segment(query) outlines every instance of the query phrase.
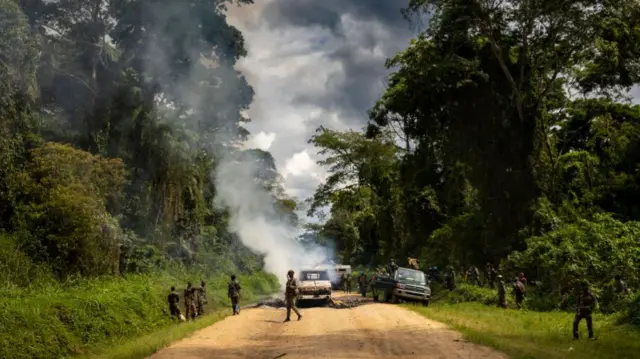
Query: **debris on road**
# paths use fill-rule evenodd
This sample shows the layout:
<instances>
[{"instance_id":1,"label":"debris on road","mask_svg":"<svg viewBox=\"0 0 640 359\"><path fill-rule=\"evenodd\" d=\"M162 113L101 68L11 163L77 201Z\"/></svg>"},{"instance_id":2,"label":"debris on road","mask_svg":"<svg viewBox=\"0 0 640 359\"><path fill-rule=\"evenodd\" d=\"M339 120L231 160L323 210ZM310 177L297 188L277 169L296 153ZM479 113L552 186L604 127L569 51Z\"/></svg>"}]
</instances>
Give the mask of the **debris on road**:
<instances>
[{"instance_id":1,"label":"debris on road","mask_svg":"<svg viewBox=\"0 0 640 359\"><path fill-rule=\"evenodd\" d=\"M336 309L345 309L352 308L369 303L373 303L372 298L365 298L358 296L344 296L346 297L332 298L328 305L330 307ZM286 304L282 298L269 298L261 301L254 306L257 308L262 308L266 307L277 308L284 308Z\"/></svg>"}]
</instances>

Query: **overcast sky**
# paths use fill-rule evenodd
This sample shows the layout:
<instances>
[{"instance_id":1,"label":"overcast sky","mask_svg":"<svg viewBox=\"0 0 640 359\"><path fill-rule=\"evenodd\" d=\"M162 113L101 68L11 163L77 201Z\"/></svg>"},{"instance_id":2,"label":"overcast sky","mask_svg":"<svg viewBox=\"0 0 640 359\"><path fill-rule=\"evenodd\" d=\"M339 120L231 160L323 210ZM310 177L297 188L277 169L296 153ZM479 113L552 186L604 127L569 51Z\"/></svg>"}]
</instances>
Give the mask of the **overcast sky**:
<instances>
[{"instance_id":1,"label":"overcast sky","mask_svg":"<svg viewBox=\"0 0 640 359\"><path fill-rule=\"evenodd\" d=\"M324 171L316 165L316 150L306 142L320 124L333 129L362 129L366 121L366 112L383 92L387 72L384 67L385 60L406 47L415 33L414 28L400 15L400 9L406 6L408 0L256 0L254 5L239 7L229 6L229 22L243 32L249 55L238 64L238 68L246 75L256 94L249 114L253 121L247 126L252 134L250 143L252 147L270 151L286 181L287 192L301 200L309 198L324 176ZM635 89L636 103L640 97L640 91Z\"/></svg>"},{"instance_id":2,"label":"overcast sky","mask_svg":"<svg viewBox=\"0 0 640 359\"><path fill-rule=\"evenodd\" d=\"M383 92L387 72L384 66L385 60L407 47L414 34L413 27L400 15L400 9L406 5L407 0L257 0L254 5L239 7L229 6L229 22L243 32L249 55L238 64L238 68L246 75L256 94L249 114L253 121L247 126L252 134L251 145L271 152L276 160L278 168L285 178L287 192L301 200L309 198L324 176L324 171L316 165L317 152L307 141L319 125L335 129L362 129L366 121L366 113Z\"/></svg>"}]
</instances>

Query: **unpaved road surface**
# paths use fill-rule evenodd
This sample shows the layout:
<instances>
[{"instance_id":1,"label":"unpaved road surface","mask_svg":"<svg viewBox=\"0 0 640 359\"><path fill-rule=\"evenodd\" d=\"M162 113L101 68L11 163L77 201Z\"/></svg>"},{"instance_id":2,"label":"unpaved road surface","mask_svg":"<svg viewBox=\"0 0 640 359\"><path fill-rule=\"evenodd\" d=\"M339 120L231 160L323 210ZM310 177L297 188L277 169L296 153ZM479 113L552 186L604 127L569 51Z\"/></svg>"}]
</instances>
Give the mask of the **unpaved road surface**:
<instances>
[{"instance_id":1,"label":"unpaved road surface","mask_svg":"<svg viewBox=\"0 0 640 359\"><path fill-rule=\"evenodd\" d=\"M297 316L292 312L292 322L282 323L287 313L281 308L264 308L244 309L239 316L232 316L196 333L191 337L175 343L150 357L150 359L276 359L343 359L478 359L507 359L508 357L491 349L464 341L459 333L450 330L444 325L427 319L417 314L394 305L373 303L347 309L319 308L301 308L302 320L296 322Z\"/></svg>"}]
</instances>

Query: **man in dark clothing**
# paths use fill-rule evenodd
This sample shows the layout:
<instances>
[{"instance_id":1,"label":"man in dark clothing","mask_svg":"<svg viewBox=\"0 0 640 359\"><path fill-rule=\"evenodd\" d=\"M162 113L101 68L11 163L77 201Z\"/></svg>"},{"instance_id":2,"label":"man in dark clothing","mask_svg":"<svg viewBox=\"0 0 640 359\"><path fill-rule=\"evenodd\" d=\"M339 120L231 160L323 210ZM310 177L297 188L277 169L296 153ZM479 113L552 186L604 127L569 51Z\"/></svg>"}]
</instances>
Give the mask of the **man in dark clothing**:
<instances>
[{"instance_id":1,"label":"man in dark clothing","mask_svg":"<svg viewBox=\"0 0 640 359\"><path fill-rule=\"evenodd\" d=\"M473 265L469 268L469 276L471 279L471 283L474 285L478 285L479 273L479 271L477 267Z\"/></svg>"},{"instance_id":2,"label":"man in dark clothing","mask_svg":"<svg viewBox=\"0 0 640 359\"><path fill-rule=\"evenodd\" d=\"M352 275L351 273L347 273L345 279L346 286L345 289L346 289L346 293L351 293L352 291Z\"/></svg>"},{"instance_id":3,"label":"man in dark clothing","mask_svg":"<svg viewBox=\"0 0 640 359\"><path fill-rule=\"evenodd\" d=\"M395 273L398 269L399 268L397 264L395 263L395 259L392 258L390 261L389 268L389 274L392 278L395 274Z\"/></svg>"},{"instance_id":4,"label":"man in dark clothing","mask_svg":"<svg viewBox=\"0 0 640 359\"><path fill-rule=\"evenodd\" d=\"M497 274L495 268L490 264L492 263L487 262L485 270L485 281L489 286L492 290L494 287L494 283L495 277Z\"/></svg>"},{"instance_id":5,"label":"man in dark clothing","mask_svg":"<svg viewBox=\"0 0 640 359\"><path fill-rule=\"evenodd\" d=\"M179 295L175 292L175 288L173 285L171 288L171 292L168 296L168 300L170 312L171 316L175 316L175 317L179 318L181 313L178 306L179 300Z\"/></svg>"},{"instance_id":6,"label":"man in dark clothing","mask_svg":"<svg viewBox=\"0 0 640 359\"><path fill-rule=\"evenodd\" d=\"M298 285L297 281L294 277L294 270L289 270L287 274L288 279L287 279L285 291L285 299L287 314L285 321L286 322L290 321L290 316L292 309L298 316L298 320L301 320L302 316L296 307L295 302L298 295Z\"/></svg>"},{"instance_id":7,"label":"man in dark clothing","mask_svg":"<svg viewBox=\"0 0 640 359\"><path fill-rule=\"evenodd\" d=\"M524 283L519 279L521 278L517 278L515 283L514 286L514 291L516 304L518 309L522 309L522 305L525 295L525 288Z\"/></svg>"},{"instance_id":8,"label":"man in dark clothing","mask_svg":"<svg viewBox=\"0 0 640 359\"><path fill-rule=\"evenodd\" d=\"M239 300L241 287L237 280L235 275L231 275L231 280L228 284L228 296L231 300L232 307L233 311L233 315L239 315Z\"/></svg>"},{"instance_id":9,"label":"man in dark clothing","mask_svg":"<svg viewBox=\"0 0 640 359\"><path fill-rule=\"evenodd\" d=\"M364 272L361 272L359 278L359 286L360 292L362 297L366 297L367 290L368 284L366 274L365 276Z\"/></svg>"},{"instance_id":10,"label":"man in dark clothing","mask_svg":"<svg viewBox=\"0 0 640 359\"><path fill-rule=\"evenodd\" d=\"M207 299L206 288L206 283L205 281L201 281L201 287L196 289L196 306L197 316L200 316L204 315L204 305L208 303Z\"/></svg>"},{"instance_id":11,"label":"man in dark clothing","mask_svg":"<svg viewBox=\"0 0 640 359\"><path fill-rule=\"evenodd\" d=\"M589 339L594 339L592 317L592 313L597 302L596 297L590 292L588 283L585 281L581 283L582 290L577 299L576 312L573 323L573 339L575 340L579 339L579 324L582 319L585 319L587 324Z\"/></svg>"}]
</instances>

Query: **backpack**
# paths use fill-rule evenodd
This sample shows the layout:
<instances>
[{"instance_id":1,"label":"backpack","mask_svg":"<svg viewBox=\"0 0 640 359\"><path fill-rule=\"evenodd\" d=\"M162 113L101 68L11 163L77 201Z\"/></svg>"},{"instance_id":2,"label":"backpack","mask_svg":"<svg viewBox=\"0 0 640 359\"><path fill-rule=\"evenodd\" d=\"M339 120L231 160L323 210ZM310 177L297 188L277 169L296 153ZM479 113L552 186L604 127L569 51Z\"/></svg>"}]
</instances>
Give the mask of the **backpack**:
<instances>
[{"instance_id":1,"label":"backpack","mask_svg":"<svg viewBox=\"0 0 640 359\"><path fill-rule=\"evenodd\" d=\"M229 282L228 287L228 293L229 297L233 297L232 298L240 296L235 282Z\"/></svg>"}]
</instances>

